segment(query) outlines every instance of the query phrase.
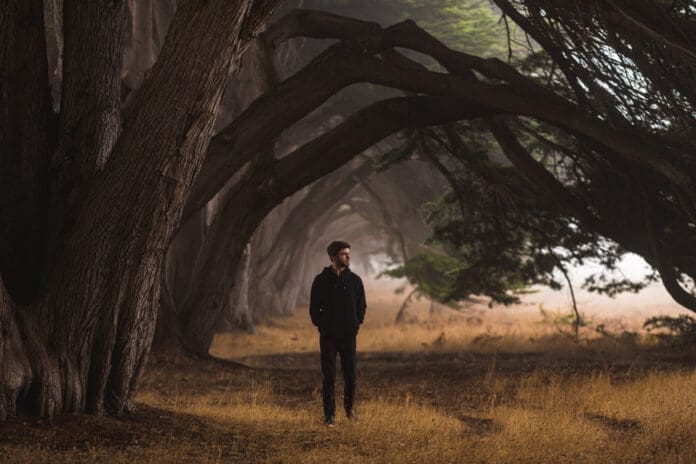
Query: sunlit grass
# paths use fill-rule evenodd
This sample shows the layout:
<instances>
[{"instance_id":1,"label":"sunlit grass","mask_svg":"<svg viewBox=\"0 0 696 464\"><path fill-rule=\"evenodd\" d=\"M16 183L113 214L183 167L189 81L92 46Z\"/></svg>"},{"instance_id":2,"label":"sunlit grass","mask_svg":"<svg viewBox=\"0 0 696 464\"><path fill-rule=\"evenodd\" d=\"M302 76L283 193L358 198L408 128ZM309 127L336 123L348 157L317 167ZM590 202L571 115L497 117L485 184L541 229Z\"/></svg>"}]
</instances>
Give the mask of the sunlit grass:
<instances>
[{"instance_id":1,"label":"sunlit grass","mask_svg":"<svg viewBox=\"0 0 696 464\"><path fill-rule=\"evenodd\" d=\"M523 379L517 390L517 400L514 405L494 408L490 412L491 417L500 424L497 433L485 439L492 453L489 458L503 463L518 460L529 462L689 462L696 451L696 400L687 391L696 381L696 374L683 372L670 374L654 373L639 379L615 385L609 375L602 373L586 378L561 379L556 377L546 378L535 375Z\"/></svg>"},{"instance_id":2,"label":"sunlit grass","mask_svg":"<svg viewBox=\"0 0 696 464\"><path fill-rule=\"evenodd\" d=\"M557 310L527 308L518 312L500 308L493 310L479 308L460 312L441 307L434 315L421 305L410 312L410 322L394 325L394 311L378 311L367 318L358 335L358 351L365 352L473 352L481 353L502 352L515 353L538 352L563 352L569 354L583 353L588 348L608 350L614 354L633 353L632 338L621 339L621 335L637 336L636 340L645 335L639 320L605 319L587 316L592 324L580 328L580 339L576 343L568 317ZM254 333L232 332L217 335L211 349L213 355L224 358L229 357L254 363L246 358L277 353L305 353L318 351L318 333L309 321L307 311L299 310L294 316L269 320L269 325L262 325ZM594 329L601 323L607 330L616 332L616 338L606 337Z\"/></svg>"},{"instance_id":3,"label":"sunlit grass","mask_svg":"<svg viewBox=\"0 0 696 464\"><path fill-rule=\"evenodd\" d=\"M696 400L692 394L696 373L684 367L688 362L675 363L676 353L665 352L665 360L646 364L650 348L632 342L628 344L585 332L579 345L555 327L530 318L511 321L478 321L468 316L451 315L396 327L388 319L370 322L360 331L358 348L366 357L358 365L357 423L350 421L341 414L341 375L337 380L337 424L332 430L322 424L321 381L317 352L318 335L301 314L280 325L260 327L257 335L229 334L216 339L215 355L242 359L260 367L254 369L232 368L181 358L154 358L136 400L145 411L138 434L127 434L132 423L111 418L83 418L95 431L71 442L59 441L59 428L41 428L40 439L21 444L0 442L0 462L231 463L468 463L523 463L604 462L613 463L692 462L696 452ZM271 353L309 353L290 366L272 365ZM692 349L678 353L687 360ZM382 352L400 353L397 357L383 356Z\"/></svg>"},{"instance_id":4,"label":"sunlit grass","mask_svg":"<svg viewBox=\"0 0 696 464\"><path fill-rule=\"evenodd\" d=\"M223 393L197 398L194 403L182 397L176 410L218 421L218 427L248 427L249 433L258 433L260 444L268 454L263 462L414 462L617 462L687 462L696 450L696 400L688 393L696 381L696 374L691 372L657 373L616 384L607 373L567 377L533 374L523 377L516 383L513 394L507 398L500 396L497 402L484 401L474 409L466 409L455 403L436 408L422 404L421 399L408 395L400 397L387 395L359 401L360 418L356 424L338 416L337 428L323 428L317 413L321 408L319 400L294 408L279 406L283 399L272 393L270 383L256 383L253 391L241 393ZM156 398L141 394L141 401L157 403ZM501 395L503 383L488 387Z\"/></svg>"}]
</instances>

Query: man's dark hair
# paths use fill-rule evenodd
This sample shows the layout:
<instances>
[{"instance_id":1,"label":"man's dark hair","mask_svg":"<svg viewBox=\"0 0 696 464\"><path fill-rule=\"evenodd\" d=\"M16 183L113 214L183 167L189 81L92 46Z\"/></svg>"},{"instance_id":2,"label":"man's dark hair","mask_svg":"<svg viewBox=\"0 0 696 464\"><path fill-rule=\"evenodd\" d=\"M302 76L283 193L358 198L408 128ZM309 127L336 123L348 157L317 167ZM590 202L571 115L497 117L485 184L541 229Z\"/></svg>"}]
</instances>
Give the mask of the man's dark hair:
<instances>
[{"instance_id":1,"label":"man's dark hair","mask_svg":"<svg viewBox=\"0 0 696 464\"><path fill-rule=\"evenodd\" d=\"M329 244L327 248L327 252L330 258L336 257L341 249L348 248L350 248L350 244L344 241L334 241Z\"/></svg>"}]
</instances>

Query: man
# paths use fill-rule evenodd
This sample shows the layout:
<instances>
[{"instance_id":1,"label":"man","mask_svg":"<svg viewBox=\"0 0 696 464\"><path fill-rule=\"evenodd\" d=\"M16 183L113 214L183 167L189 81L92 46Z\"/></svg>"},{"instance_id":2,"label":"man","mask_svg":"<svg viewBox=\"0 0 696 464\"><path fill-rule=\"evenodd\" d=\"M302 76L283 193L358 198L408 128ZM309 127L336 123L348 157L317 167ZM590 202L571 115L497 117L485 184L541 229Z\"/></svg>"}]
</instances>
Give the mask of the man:
<instances>
[{"instance_id":1,"label":"man","mask_svg":"<svg viewBox=\"0 0 696 464\"><path fill-rule=\"evenodd\" d=\"M356 338L358 330L364 319L366 308L365 294L363 284L359 276L350 270L350 244L342 241L334 241L326 248L332 264L324 268L322 272L316 276L312 284L310 300L310 314L312 323L318 328L320 335L321 366L323 378L323 386L322 393L325 424L333 428L335 413L335 394L336 352L340 354L341 364L345 385L343 403L347 417L352 420L357 419L353 406L356 384Z\"/></svg>"}]
</instances>

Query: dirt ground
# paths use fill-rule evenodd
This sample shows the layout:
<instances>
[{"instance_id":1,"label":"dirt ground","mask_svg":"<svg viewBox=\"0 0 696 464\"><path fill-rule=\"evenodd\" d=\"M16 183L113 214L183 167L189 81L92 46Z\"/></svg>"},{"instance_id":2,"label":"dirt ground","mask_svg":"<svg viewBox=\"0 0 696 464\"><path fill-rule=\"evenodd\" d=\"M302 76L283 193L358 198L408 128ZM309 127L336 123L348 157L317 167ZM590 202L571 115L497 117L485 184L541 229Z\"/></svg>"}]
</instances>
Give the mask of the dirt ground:
<instances>
[{"instance_id":1,"label":"dirt ground","mask_svg":"<svg viewBox=\"0 0 696 464\"><path fill-rule=\"evenodd\" d=\"M335 430L322 425L320 369L314 329L307 325L305 315L272 321L253 334L233 333L217 337L212 353L243 364L194 360L174 355L153 355L137 398L137 412L117 417L98 417L80 414L60 416L50 421L19 417L0 423L0 462L241 462L248 463L353 462L690 462L696 449L696 402L693 398L695 350L644 343L647 337L597 337L587 331L579 344L569 339L557 325L529 321L493 332L478 312L430 315L395 328L388 317L366 324L359 336L357 408L359 420L354 423L339 415ZM337 381L337 411L342 394L340 372Z\"/></svg>"}]
</instances>

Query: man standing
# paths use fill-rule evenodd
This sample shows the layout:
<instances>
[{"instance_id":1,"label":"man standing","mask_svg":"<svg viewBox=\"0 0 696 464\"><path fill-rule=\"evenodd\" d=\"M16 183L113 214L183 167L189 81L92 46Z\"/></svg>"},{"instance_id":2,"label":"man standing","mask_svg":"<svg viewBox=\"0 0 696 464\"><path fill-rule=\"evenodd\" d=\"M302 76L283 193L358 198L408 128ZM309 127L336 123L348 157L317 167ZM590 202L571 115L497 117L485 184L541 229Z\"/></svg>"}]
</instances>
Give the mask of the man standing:
<instances>
[{"instance_id":1,"label":"man standing","mask_svg":"<svg viewBox=\"0 0 696 464\"><path fill-rule=\"evenodd\" d=\"M328 426L334 426L335 406L336 353L340 353L342 370L345 383L343 403L348 419L357 419L353 406L356 384L356 338L358 330L364 319L366 307L365 294L363 284L359 276L350 270L350 244L342 241L334 241L326 248L332 264L324 268L322 272L316 276L312 284L310 300L310 314L312 322L319 330L320 336L321 366L323 378L323 387L322 391L325 422Z\"/></svg>"}]
</instances>

